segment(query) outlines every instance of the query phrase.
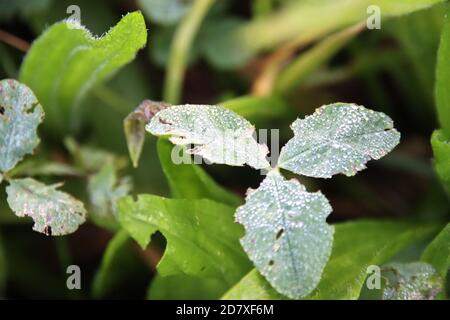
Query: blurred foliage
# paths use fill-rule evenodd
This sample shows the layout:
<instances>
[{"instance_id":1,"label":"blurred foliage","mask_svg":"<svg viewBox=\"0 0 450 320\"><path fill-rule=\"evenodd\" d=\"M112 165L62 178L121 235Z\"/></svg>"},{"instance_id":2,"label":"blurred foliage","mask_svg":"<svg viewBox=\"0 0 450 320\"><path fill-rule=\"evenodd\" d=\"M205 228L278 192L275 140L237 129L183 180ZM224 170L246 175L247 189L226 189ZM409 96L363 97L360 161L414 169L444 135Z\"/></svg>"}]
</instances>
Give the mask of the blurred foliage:
<instances>
[{"instance_id":1,"label":"blurred foliage","mask_svg":"<svg viewBox=\"0 0 450 320\"><path fill-rule=\"evenodd\" d=\"M449 220L450 140L448 131L449 89L449 20L443 20L449 5L442 0L319 0L296 0L212 1L197 15L192 14L196 1L49 0L21 1L0 0L0 78L19 78L27 47L56 22L68 18L67 7L74 4L81 8L81 23L97 37L104 35L128 12L142 10L148 32L147 47L104 79L89 86L79 103L86 114L79 119L81 131L70 131L74 118L67 116L64 124L56 131L50 127L40 132L41 144L32 158L27 158L15 170L49 184L64 179L64 189L88 205L89 214L98 209L113 214L108 195L113 195L117 182L129 175L132 182L131 194L144 193L192 200L179 200L182 208L195 199L208 198L235 207L241 203L247 186L258 186L262 177L246 168L184 165L176 168L168 159L168 142L147 136L138 168L131 169L122 120L144 100L177 100L184 103L220 103L248 119L259 128L280 128L281 144L292 136L288 126L296 117L302 117L321 105L338 101L354 102L388 114L402 133L401 145L394 152L353 179L340 177L330 182L301 177L301 182L314 191L320 189L329 196L334 209L329 221L338 222L332 256L321 282L311 298L359 298L365 279L367 265L395 262L399 254L414 247L420 252L410 257L408 262L420 260L430 263L445 279L449 266L448 226L440 231ZM250 269L244 257L240 269L226 285L220 280L176 273L165 277L155 271L167 244L163 232L154 234L150 246L141 251L124 230L90 214L90 221L73 234L60 239L48 238L30 231L30 220L14 217L6 202L5 182L0 183L0 298L132 298L171 299L194 298L281 298L254 269L238 281ZM80 265L83 271L82 291L68 291L66 287L66 266L71 263ZM382 15L381 30L364 29L368 4L380 5ZM68 35L42 48L43 61L34 63L40 67L57 65L51 57L60 43L73 41ZM32 86L44 106L46 92L37 89L46 79L51 83L63 75L55 68L53 78L43 67ZM100 201L88 193L88 184L106 172L105 165L110 166L101 187ZM79 93L69 82L59 94ZM188 18L191 22L188 35L183 36ZM341 221L365 217L371 221ZM141 38L133 53L146 42ZM94 52L88 62L102 56ZM181 41L183 50L174 51ZM168 72L177 76L169 81ZM390 217L389 221L380 221L380 217ZM63 121L53 114L54 122Z\"/></svg>"}]
</instances>

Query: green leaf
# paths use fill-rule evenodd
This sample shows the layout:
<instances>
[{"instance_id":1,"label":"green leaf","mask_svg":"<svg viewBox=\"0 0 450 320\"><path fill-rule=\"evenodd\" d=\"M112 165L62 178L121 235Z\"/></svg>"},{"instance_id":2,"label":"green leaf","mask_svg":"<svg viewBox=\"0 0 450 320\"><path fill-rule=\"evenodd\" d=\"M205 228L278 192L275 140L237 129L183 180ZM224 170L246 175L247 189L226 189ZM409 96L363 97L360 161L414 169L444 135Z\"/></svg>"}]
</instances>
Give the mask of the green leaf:
<instances>
[{"instance_id":1,"label":"green leaf","mask_svg":"<svg viewBox=\"0 0 450 320\"><path fill-rule=\"evenodd\" d=\"M317 285L331 252L333 237L333 228L326 223L327 216L331 213L332 209L328 201L320 192L314 193L308 193L303 185L296 180L287 181L276 171L271 171L255 191L250 191L243 206L239 207L236 213L236 220L245 226L246 234L241 240L241 244L257 268L261 272L276 290L292 298L300 298L310 293Z\"/></svg>"},{"instance_id":2,"label":"green leaf","mask_svg":"<svg viewBox=\"0 0 450 320\"><path fill-rule=\"evenodd\" d=\"M334 225L335 230L333 247L330 259L325 268L318 286L306 299L330 300L349 299L358 299L367 275L367 267L371 265L381 265L387 262L397 254L414 243L427 239L437 231L438 226L433 224L419 224L397 221L380 220L376 221L362 220L354 222L341 223ZM243 279L233 287L226 296L230 299L237 298L242 294L248 299L256 299L262 296L266 298L278 299L280 295L274 295L274 291L267 282L263 282L261 277L254 275ZM254 297L251 291L247 290L248 286L253 286Z\"/></svg>"},{"instance_id":3,"label":"green leaf","mask_svg":"<svg viewBox=\"0 0 450 320\"><path fill-rule=\"evenodd\" d=\"M220 106L198 105L179 105L162 110L155 115L146 127L146 130L155 135L160 136L170 136L169 140L174 144L183 146L192 144L196 147L187 150L188 153L198 155L211 162L237 166L241 166L247 164L257 169L261 169L269 167L270 165L265 158L268 152L267 146L258 144L252 136L255 130L253 126L246 120L235 113Z\"/></svg>"},{"instance_id":4,"label":"green leaf","mask_svg":"<svg viewBox=\"0 0 450 320\"><path fill-rule=\"evenodd\" d=\"M333 175L340 173L350 176L365 168L365 163L372 159L379 159L388 153L399 143L400 135L393 127L393 121L383 113L373 111L357 105L344 103L337 103L319 107L314 114L302 119L297 119L291 126L295 136L281 149L279 160L280 167L301 175L324 178L329 178Z\"/></svg>"},{"instance_id":5,"label":"green leaf","mask_svg":"<svg viewBox=\"0 0 450 320\"><path fill-rule=\"evenodd\" d=\"M37 135L37 128L44 116L43 110L33 93L28 87L14 80L9 79L0 81L0 172L6 172L14 168L19 161L27 154L31 154L39 143L39 139Z\"/></svg>"},{"instance_id":6,"label":"green leaf","mask_svg":"<svg viewBox=\"0 0 450 320\"><path fill-rule=\"evenodd\" d=\"M193 164L175 164L171 158L171 154L173 147L171 143L165 139L159 138L157 144L158 154L162 168L167 179L172 192L172 196L176 198L195 199L200 199L205 198L226 204L234 207L239 205L243 202L240 197L225 189L214 181L200 166Z\"/></svg>"},{"instance_id":7,"label":"green leaf","mask_svg":"<svg viewBox=\"0 0 450 320\"><path fill-rule=\"evenodd\" d=\"M192 0L138 0L138 4L148 18L154 23L168 26L176 23L188 12L192 5L194 1Z\"/></svg>"},{"instance_id":8,"label":"green leaf","mask_svg":"<svg viewBox=\"0 0 450 320\"><path fill-rule=\"evenodd\" d=\"M434 157L434 168L447 192L450 193L450 140L446 138L445 133L441 130L435 130L432 135L431 139L431 143Z\"/></svg>"},{"instance_id":9,"label":"green leaf","mask_svg":"<svg viewBox=\"0 0 450 320\"><path fill-rule=\"evenodd\" d=\"M33 230L49 235L58 236L72 233L78 229L79 225L85 222L86 218L86 211L82 202L79 201L68 194L57 190L61 184L56 184L48 186L30 178L16 179L10 181L10 185L6 188L8 204L18 217L31 217L34 221Z\"/></svg>"},{"instance_id":10,"label":"green leaf","mask_svg":"<svg viewBox=\"0 0 450 320\"><path fill-rule=\"evenodd\" d=\"M130 255L132 255L130 244L131 239L126 231L122 229L116 233L112 239L109 242L102 258L101 265L95 276L93 283L92 292L95 299L103 298L115 288L119 286L119 284L129 280L131 272L130 267Z\"/></svg>"},{"instance_id":11,"label":"green leaf","mask_svg":"<svg viewBox=\"0 0 450 320\"><path fill-rule=\"evenodd\" d=\"M450 78L450 6L447 6L447 12L443 29L441 34L441 38L437 56L436 79L435 89L436 91L436 102L439 120L447 139L450 137L450 92L449 88Z\"/></svg>"},{"instance_id":12,"label":"green leaf","mask_svg":"<svg viewBox=\"0 0 450 320\"><path fill-rule=\"evenodd\" d=\"M411 263L392 263L382 267L382 273L383 277L386 281L385 287L383 290L383 300L433 300L439 292L441 292L443 288L442 278L440 276L432 266L423 262L413 262Z\"/></svg>"},{"instance_id":13,"label":"green leaf","mask_svg":"<svg viewBox=\"0 0 450 320\"><path fill-rule=\"evenodd\" d=\"M123 198L118 202L119 218L120 223L144 249L149 242L151 235L158 230L167 238L167 245L165 253L158 266L158 273L163 276L182 274L193 276L215 278L228 285L232 285L242 277L250 268L250 263L241 248L238 240L242 233L241 227L233 222L233 208L210 200L168 199L151 195L139 195L136 202L130 197Z\"/></svg>"},{"instance_id":14,"label":"green leaf","mask_svg":"<svg viewBox=\"0 0 450 320\"><path fill-rule=\"evenodd\" d=\"M143 15L139 12L134 12L123 17L119 23L101 38L96 38L85 28L73 20L68 20L54 24L43 33L32 45L21 67L20 74L21 81L30 86L44 106L47 116L47 120L51 129L66 133L69 128L73 130L79 128L81 112L80 105L83 98L92 87L102 82L120 68L132 60L139 49L146 45L147 33Z\"/></svg>"},{"instance_id":15,"label":"green leaf","mask_svg":"<svg viewBox=\"0 0 450 320\"><path fill-rule=\"evenodd\" d=\"M128 176L118 180L116 169L111 161L109 161L101 168L99 172L89 178L88 183L88 190L90 201L93 207L92 214L92 218L101 224L111 225L115 225L117 216L116 205L117 200L127 195L131 189L131 182Z\"/></svg>"},{"instance_id":16,"label":"green leaf","mask_svg":"<svg viewBox=\"0 0 450 320\"><path fill-rule=\"evenodd\" d=\"M141 104L124 119L124 129L128 148L131 159L135 168L138 166L138 162L141 154L145 139L145 126L156 113L161 110L170 106L171 105L163 102L157 102L149 100L144 100Z\"/></svg>"},{"instance_id":17,"label":"green leaf","mask_svg":"<svg viewBox=\"0 0 450 320\"><path fill-rule=\"evenodd\" d=\"M421 261L430 263L438 272L444 280L445 280L450 267L450 224L449 222L435 238L427 247L424 251L421 257Z\"/></svg>"},{"instance_id":18,"label":"green leaf","mask_svg":"<svg viewBox=\"0 0 450 320\"><path fill-rule=\"evenodd\" d=\"M270 285L260 273L255 269L253 269L225 294L221 299L228 300L272 300L285 299L285 297L281 295L274 289Z\"/></svg>"},{"instance_id":19,"label":"green leaf","mask_svg":"<svg viewBox=\"0 0 450 320\"><path fill-rule=\"evenodd\" d=\"M151 300L205 300L218 299L226 291L227 287L223 282L213 278L205 278L195 277L179 274L181 275L176 275L164 277L157 275L150 285L147 295L147 298Z\"/></svg>"}]
</instances>

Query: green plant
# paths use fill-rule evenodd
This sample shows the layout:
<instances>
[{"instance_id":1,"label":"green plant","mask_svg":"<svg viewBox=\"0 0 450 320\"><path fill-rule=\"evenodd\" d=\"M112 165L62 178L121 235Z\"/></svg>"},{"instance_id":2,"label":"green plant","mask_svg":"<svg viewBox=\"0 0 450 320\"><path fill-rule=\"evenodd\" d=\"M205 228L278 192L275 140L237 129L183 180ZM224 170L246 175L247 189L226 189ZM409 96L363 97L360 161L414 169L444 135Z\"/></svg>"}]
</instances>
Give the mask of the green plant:
<instances>
[{"instance_id":1,"label":"green plant","mask_svg":"<svg viewBox=\"0 0 450 320\"><path fill-rule=\"evenodd\" d=\"M150 299L436 299L447 298L450 255L448 196L450 189L450 105L448 85L450 81L450 24L448 4L444 0L314 1L254 0L242 15L242 3L218 1L142 0L129 3L78 1L90 30L74 19L63 20L68 1L48 1L28 6L20 1L0 12L0 21L17 18L38 36L31 45L0 35L0 116L0 293L73 298L128 296L122 288L130 288ZM65 286L66 267L80 261L92 281L89 291L69 292ZM365 31L368 4L379 6L383 14L383 30ZM258 128L279 128L279 139L285 142L278 157L275 145L278 135L271 137L270 145L256 140L254 123ZM428 164L428 133L436 127L433 121L433 85L440 127L430 137L434 161ZM59 274L37 259L29 252L52 252ZM144 10L124 14L120 21L100 38L92 35L107 30L118 19L114 14L130 6ZM349 180L372 159L381 159L370 170ZM368 288L373 275L382 277L379 290ZM34 230L54 238L22 232L32 219ZM344 100L378 107L377 112L352 103L329 103ZM27 52L23 57L3 42ZM399 148L400 136L389 115L403 133ZM146 140L146 131L159 138ZM96 252L79 255L86 247ZM366 218L380 214L391 218ZM166 68L162 79L157 68ZM139 51L148 45L149 55ZM128 165L127 147L133 169Z\"/></svg>"}]
</instances>

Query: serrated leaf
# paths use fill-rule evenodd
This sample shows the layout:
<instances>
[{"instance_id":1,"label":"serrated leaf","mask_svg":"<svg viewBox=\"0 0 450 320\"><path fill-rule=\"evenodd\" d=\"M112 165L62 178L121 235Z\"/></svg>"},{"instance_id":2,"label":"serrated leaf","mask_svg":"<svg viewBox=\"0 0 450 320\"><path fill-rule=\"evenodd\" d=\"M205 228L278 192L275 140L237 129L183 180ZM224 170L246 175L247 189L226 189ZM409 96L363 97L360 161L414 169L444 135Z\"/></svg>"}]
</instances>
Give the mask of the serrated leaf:
<instances>
[{"instance_id":1,"label":"serrated leaf","mask_svg":"<svg viewBox=\"0 0 450 320\"><path fill-rule=\"evenodd\" d=\"M411 263L392 263L382 267L382 275L386 282L385 287L383 290L383 300L433 300L439 292L443 291L443 283L441 277L431 265L423 262L413 262Z\"/></svg>"},{"instance_id":2,"label":"serrated leaf","mask_svg":"<svg viewBox=\"0 0 450 320\"><path fill-rule=\"evenodd\" d=\"M379 159L388 153L399 143L400 135L393 127L393 121L383 113L370 110L358 105L343 103L336 103L319 107L314 114L302 119L297 119L291 126L295 136L281 149L278 165L297 174L322 178L329 178L333 175L340 173L350 176L365 168L365 164L372 159Z\"/></svg>"},{"instance_id":3,"label":"serrated leaf","mask_svg":"<svg viewBox=\"0 0 450 320\"><path fill-rule=\"evenodd\" d=\"M165 139L159 138L157 144L158 156L164 173L168 181L171 191L172 197L176 198L195 199L208 199L223 203L234 207L242 204L242 199L238 196L227 190L216 182L205 172L201 166L194 164L175 164L171 158L171 152L173 147L171 143Z\"/></svg>"},{"instance_id":4,"label":"serrated leaf","mask_svg":"<svg viewBox=\"0 0 450 320\"><path fill-rule=\"evenodd\" d=\"M140 7L144 12L147 17L155 23L163 25L172 25L179 21L190 9L194 1L192 0L137 0Z\"/></svg>"},{"instance_id":5,"label":"serrated leaf","mask_svg":"<svg viewBox=\"0 0 450 320\"><path fill-rule=\"evenodd\" d=\"M79 226L85 222L86 218L86 212L83 203L66 193L56 190L61 184L56 184L47 186L31 178L15 179L10 181L10 185L6 188L8 204L18 217L31 217L34 221L33 230L49 235L56 236L70 234L77 230Z\"/></svg>"},{"instance_id":6,"label":"serrated leaf","mask_svg":"<svg viewBox=\"0 0 450 320\"><path fill-rule=\"evenodd\" d=\"M147 38L147 32L144 19L140 12L134 12L123 17L120 22L101 38L96 38L85 28L73 20L69 20L56 23L46 30L38 39L34 41L21 67L20 74L20 80L31 87L43 105L47 115L48 125L53 129L65 133L70 129L76 130L80 123L82 111L80 107L80 103L88 91L95 85L100 83L134 58L138 50L145 46Z\"/></svg>"},{"instance_id":7,"label":"serrated leaf","mask_svg":"<svg viewBox=\"0 0 450 320\"><path fill-rule=\"evenodd\" d=\"M93 219L101 224L111 225L115 225L117 216L116 205L117 200L127 195L131 189L131 182L129 177L118 179L116 170L113 163L109 161L101 168L99 172L90 177L88 181L88 190L90 201L93 207L92 214Z\"/></svg>"},{"instance_id":8,"label":"serrated leaf","mask_svg":"<svg viewBox=\"0 0 450 320\"><path fill-rule=\"evenodd\" d=\"M233 208L214 201L203 199L168 199L151 195L139 195L136 202L130 197L121 198L118 203L119 219L121 224L144 249L149 242L152 234L158 230L168 239L165 253L157 268L160 275L165 276L180 274L201 277L216 278L229 286L239 280L250 268L250 264L239 244L239 238L242 234L242 228L233 221Z\"/></svg>"},{"instance_id":9,"label":"serrated leaf","mask_svg":"<svg viewBox=\"0 0 450 320\"><path fill-rule=\"evenodd\" d=\"M26 86L14 80L9 79L0 81L0 171L4 173L14 168L19 161L27 154L31 154L39 143L39 139L37 135L37 128L44 116L43 110L32 91Z\"/></svg>"},{"instance_id":10,"label":"serrated leaf","mask_svg":"<svg viewBox=\"0 0 450 320\"><path fill-rule=\"evenodd\" d=\"M326 223L327 216L331 213L332 209L328 201L320 192L308 193L303 185L295 180L287 181L276 171L271 171L258 188L247 195L245 204L237 209L236 220L245 227L246 233L241 240L241 244L257 268L266 278L277 291L293 298L299 298L308 294L317 286L326 263L330 255L333 241L333 228Z\"/></svg>"},{"instance_id":11,"label":"serrated leaf","mask_svg":"<svg viewBox=\"0 0 450 320\"><path fill-rule=\"evenodd\" d=\"M134 167L138 167L138 162L141 154L145 139L145 126L156 113L161 110L170 106L171 105L163 102L157 102L149 100L144 100L141 104L124 119L124 129L127 142L128 150Z\"/></svg>"},{"instance_id":12,"label":"serrated leaf","mask_svg":"<svg viewBox=\"0 0 450 320\"><path fill-rule=\"evenodd\" d=\"M341 223L334 225L335 231L332 254L323 272L319 284L312 294L304 299L331 300L339 300L358 299L367 275L366 270L369 265L380 265L387 262L398 253L413 244L427 239L435 233L439 226L407 223L399 221L380 221L360 220L360 221ZM258 272L252 271L226 293L223 299L278 299L282 298Z\"/></svg>"},{"instance_id":13,"label":"serrated leaf","mask_svg":"<svg viewBox=\"0 0 450 320\"><path fill-rule=\"evenodd\" d=\"M269 167L270 165L265 158L268 152L267 146L258 144L253 137L255 129L248 121L231 111L219 106L207 105L178 105L162 110L155 115L146 127L146 130L155 135L160 136L170 136L169 140L176 145L184 145L194 144L195 147L187 150L189 153L198 155L211 162L239 166L247 164L257 169L261 169Z\"/></svg>"}]
</instances>

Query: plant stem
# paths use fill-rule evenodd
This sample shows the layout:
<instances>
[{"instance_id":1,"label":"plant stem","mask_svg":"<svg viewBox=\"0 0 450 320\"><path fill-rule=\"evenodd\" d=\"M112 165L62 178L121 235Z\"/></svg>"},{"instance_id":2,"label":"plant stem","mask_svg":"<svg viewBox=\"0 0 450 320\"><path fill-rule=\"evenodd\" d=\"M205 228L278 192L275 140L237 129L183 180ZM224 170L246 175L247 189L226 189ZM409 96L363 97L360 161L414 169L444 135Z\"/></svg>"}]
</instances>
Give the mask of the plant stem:
<instances>
[{"instance_id":1,"label":"plant stem","mask_svg":"<svg viewBox=\"0 0 450 320\"><path fill-rule=\"evenodd\" d=\"M214 2L214 0L196 0L192 8L183 20L179 23L172 42L166 76L163 97L164 101L174 104L179 103L183 78L185 72L189 50L203 19L211 6Z\"/></svg>"}]
</instances>

